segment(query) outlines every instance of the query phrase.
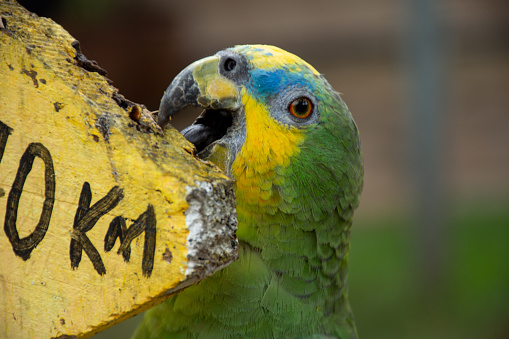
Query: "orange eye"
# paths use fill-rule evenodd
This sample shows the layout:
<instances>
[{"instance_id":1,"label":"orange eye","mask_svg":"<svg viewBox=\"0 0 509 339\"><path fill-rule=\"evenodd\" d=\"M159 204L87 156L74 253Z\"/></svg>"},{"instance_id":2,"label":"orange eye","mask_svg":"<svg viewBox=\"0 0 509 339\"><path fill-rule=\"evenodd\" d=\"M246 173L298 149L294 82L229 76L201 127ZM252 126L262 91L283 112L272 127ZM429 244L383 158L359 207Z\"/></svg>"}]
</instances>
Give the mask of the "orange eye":
<instances>
[{"instance_id":1,"label":"orange eye","mask_svg":"<svg viewBox=\"0 0 509 339\"><path fill-rule=\"evenodd\" d=\"M310 115L313 110L313 104L308 98L302 97L293 101L290 105L289 109L291 114L296 117L302 119L306 118Z\"/></svg>"}]
</instances>

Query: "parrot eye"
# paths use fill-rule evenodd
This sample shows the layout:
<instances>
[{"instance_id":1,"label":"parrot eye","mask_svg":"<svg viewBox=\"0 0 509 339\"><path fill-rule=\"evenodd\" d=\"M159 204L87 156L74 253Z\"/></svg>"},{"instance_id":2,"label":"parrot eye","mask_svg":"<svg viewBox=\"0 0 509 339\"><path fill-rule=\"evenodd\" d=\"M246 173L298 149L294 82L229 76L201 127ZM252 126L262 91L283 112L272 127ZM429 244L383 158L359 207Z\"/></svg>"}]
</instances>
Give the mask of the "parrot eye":
<instances>
[{"instance_id":1,"label":"parrot eye","mask_svg":"<svg viewBox=\"0 0 509 339\"><path fill-rule=\"evenodd\" d=\"M310 99L304 97L300 97L292 102L289 107L289 110L292 115L298 118L303 119L309 117L313 110L313 105Z\"/></svg>"},{"instance_id":2,"label":"parrot eye","mask_svg":"<svg viewBox=\"0 0 509 339\"><path fill-rule=\"evenodd\" d=\"M235 60L231 58L227 58L224 63L224 69L229 72L233 70L236 66L236 62Z\"/></svg>"}]
</instances>

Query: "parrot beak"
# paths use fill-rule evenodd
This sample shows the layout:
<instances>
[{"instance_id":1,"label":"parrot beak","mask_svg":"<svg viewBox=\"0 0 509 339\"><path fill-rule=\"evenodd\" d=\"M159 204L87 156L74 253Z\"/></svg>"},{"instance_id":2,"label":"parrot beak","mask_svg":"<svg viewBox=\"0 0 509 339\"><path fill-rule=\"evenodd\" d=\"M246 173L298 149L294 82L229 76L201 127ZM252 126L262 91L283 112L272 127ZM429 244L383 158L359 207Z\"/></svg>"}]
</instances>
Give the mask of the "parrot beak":
<instances>
[{"instance_id":1,"label":"parrot beak","mask_svg":"<svg viewBox=\"0 0 509 339\"><path fill-rule=\"evenodd\" d=\"M219 69L220 57L216 55L196 61L181 71L167 88L161 101L158 116L158 123L163 129L173 116L187 107L191 106L204 108L203 112L192 125L188 127L181 132L186 139L195 145L199 153L215 141L221 139L227 132L228 128L232 125L235 113L240 107L240 96L238 86L230 80L220 74Z\"/></svg>"}]
</instances>

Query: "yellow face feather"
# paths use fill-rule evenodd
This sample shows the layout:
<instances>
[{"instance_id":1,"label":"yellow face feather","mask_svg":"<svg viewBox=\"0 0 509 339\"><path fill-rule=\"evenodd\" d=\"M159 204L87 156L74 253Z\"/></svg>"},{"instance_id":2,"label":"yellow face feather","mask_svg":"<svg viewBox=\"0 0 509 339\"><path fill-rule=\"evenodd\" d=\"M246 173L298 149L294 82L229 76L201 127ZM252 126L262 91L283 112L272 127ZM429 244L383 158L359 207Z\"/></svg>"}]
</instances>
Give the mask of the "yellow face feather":
<instances>
[{"instance_id":1,"label":"yellow face feather","mask_svg":"<svg viewBox=\"0 0 509 339\"><path fill-rule=\"evenodd\" d=\"M304 138L303 132L293 126L285 126L279 123L272 118L264 105L249 95L246 90L242 88L241 93L242 104L245 108L246 124L246 139L243 146L232 165L232 173L236 180L237 191L246 203L261 206L274 205L278 203L280 198L278 194L274 192L272 184L280 186L283 177L276 175L276 168L286 168L289 164L291 157L297 155L299 151L298 147Z\"/></svg>"}]
</instances>

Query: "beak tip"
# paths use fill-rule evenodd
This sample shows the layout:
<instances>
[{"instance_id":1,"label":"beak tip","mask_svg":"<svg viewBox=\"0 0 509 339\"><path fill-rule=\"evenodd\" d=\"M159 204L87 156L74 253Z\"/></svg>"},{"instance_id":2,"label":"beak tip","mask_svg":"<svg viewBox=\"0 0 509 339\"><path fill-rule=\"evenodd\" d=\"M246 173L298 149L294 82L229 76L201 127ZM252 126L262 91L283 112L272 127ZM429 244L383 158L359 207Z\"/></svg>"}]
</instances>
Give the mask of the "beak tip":
<instances>
[{"instance_id":1,"label":"beak tip","mask_svg":"<svg viewBox=\"0 0 509 339\"><path fill-rule=\"evenodd\" d=\"M171 115L169 104L169 99L167 95L167 92L166 91L161 101L161 102L158 113L158 120L157 122L160 127L164 129L165 127L168 123L170 119Z\"/></svg>"}]
</instances>

